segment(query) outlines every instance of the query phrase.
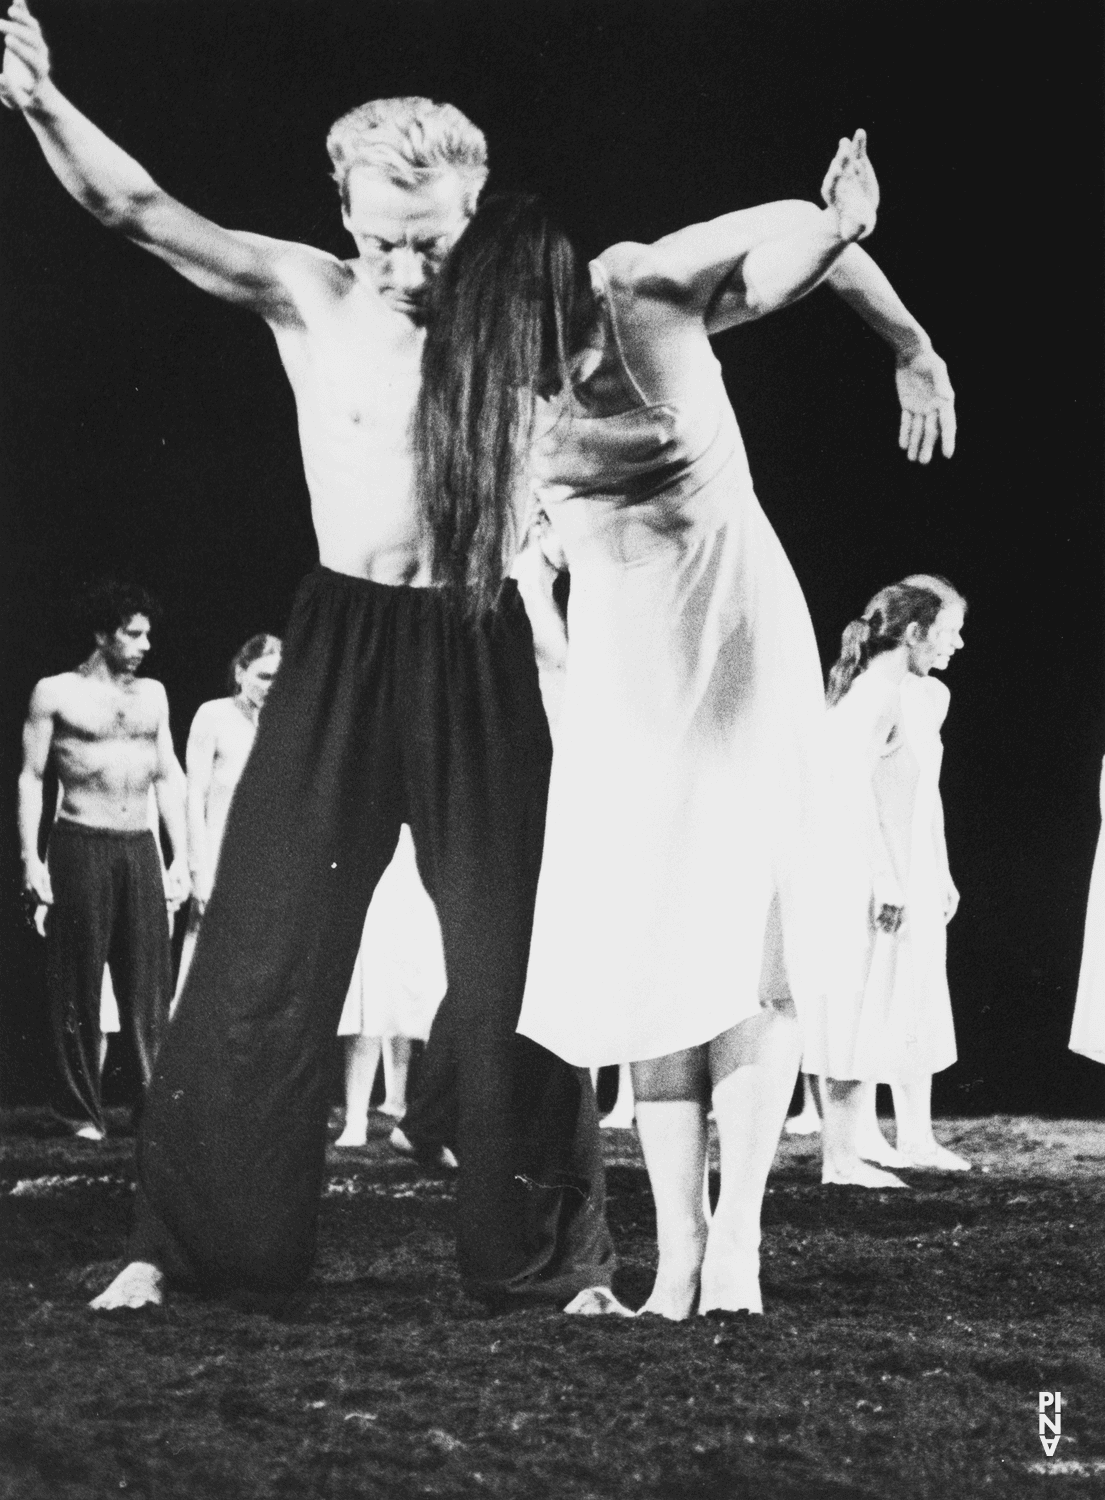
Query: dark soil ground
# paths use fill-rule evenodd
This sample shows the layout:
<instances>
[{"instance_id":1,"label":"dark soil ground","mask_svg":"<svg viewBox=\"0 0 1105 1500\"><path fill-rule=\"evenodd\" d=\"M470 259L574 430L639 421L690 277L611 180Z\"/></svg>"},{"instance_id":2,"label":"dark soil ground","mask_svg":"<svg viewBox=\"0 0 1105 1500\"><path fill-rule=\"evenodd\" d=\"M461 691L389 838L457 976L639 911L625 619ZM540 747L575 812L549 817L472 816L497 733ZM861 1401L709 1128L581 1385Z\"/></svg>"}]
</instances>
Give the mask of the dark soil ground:
<instances>
[{"instance_id":1,"label":"dark soil ground","mask_svg":"<svg viewBox=\"0 0 1105 1500\"><path fill-rule=\"evenodd\" d=\"M491 1317L462 1296L452 1260L452 1187L391 1155L380 1119L365 1150L331 1153L318 1269L305 1304L285 1321L178 1294L162 1312L96 1317L84 1304L117 1270L132 1180L133 1140L120 1133L100 1147L56 1134L42 1111L9 1111L0 1159L0 1200L5 1208L0 1427L1 1500L98 1500L110 1496L247 1500L492 1496L520 1500L650 1497L655 1500L801 1499L1105 1495L1105 1124L1008 1118L941 1122L941 1137L977 1162L968 1177L912 1174L909 1193L820 1187L815 1143L784 1141L765 1205L764 1318L679 1324L566 1318L552 1310ZM611 1218L623 1261L616 1289L634 1306L647 1294L653 1258L651 1199L633 1135L610 1133ZM1062 1435L1054 1459L1045 1458L1038 1436L1038 1392L1062 1391Z\"/></svg>"}]
</instances>

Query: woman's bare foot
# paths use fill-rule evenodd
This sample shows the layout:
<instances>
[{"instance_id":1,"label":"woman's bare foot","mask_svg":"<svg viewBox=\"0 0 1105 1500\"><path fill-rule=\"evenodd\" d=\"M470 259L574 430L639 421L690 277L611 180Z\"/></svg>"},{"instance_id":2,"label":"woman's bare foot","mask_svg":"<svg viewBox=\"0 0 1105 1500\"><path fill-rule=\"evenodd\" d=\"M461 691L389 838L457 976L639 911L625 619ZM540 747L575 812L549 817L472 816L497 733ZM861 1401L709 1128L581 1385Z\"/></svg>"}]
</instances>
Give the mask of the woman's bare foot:
<instances>
[{"instance_id":1,"label":"woman's bare foot","mask_svg":"<svg viewBox=\"0 0 1105 1500\"><path fill-rule=\"evenodd\" d=\"M702 1270L699 1315L714 1311L741 1312L762 1315L763 1306L759 1280L759 1250L739 1250L724 1245L719 1236L711 1236Z\"/></svg>"},{"instance_id":2,"label":"woman's bare foot","mask_svg":"<svg viewBox=\"0 0 1105 1500\"><path fill-rule=\"evenodd\" d=\"M908 1165L906 1157L886 1140L880 1130L876 1129L862 1135L856 1142L857 1155L865 1161L874 1162L883 1167L904 1167Z\"/></svg>"},{"instance_id":3,"label":"woman's bare foot","mask_svg":"<svg viewBox=\"0 0 1105 1500\"><path fill-rule=\"evenodd\" d=\"M406 1105L404 1101L385 1099L378 1107L377 1112L396 1120L401 1120L406 1112Z\"/></svg>"},{"instance_id":4,"label":"woman's bare foot","mask_svg":"<svg viewBox=\"0 0 1105 1500\"><path fill-rule=\"evenodd\" d=\"M628 1110L623 1110L620 1106L616 1106L612 1112L601 1120L601 1128L605 1130L616 1129L632 1129L634 1122L634 1110L631 1104Z\"/></svg>"},{"instance_id":5,"label":"woman's bare foot","mask_svg":"<svg viewBox=\"0 0 1105 1500\"><path fill-rule=\"evenodd\" d=\"M104 1291L91 1301L89 1305L93 1310L104 1311L123 1309L137 1309L148 1306L160 1306L164 1300L164 1274L153 1262L137 1261L128 1264Z\"/></svg>"},{"instance_id":6,"label":"woman's bare foot","mask_svg":"<svg viewBox=\"0 0 1105 1500\"><path fill-rule=\"evenodd\" d=\"M934 1141L929 1145L902 1153L902 1165L915 1169L959 1172L971 1170L972 1165L970 1161Z\"/></svg>"},{"instance_id":7,"label":"woman's bare foot","mask_svg":"<svg viewBox=\"0 0 1105 1500\"><path fill-rule=\"evenodd\" d=\"M874 1189L891 1188L906 1188L907 1184L890 1172L883 1171L857 1158L855 1162L832 1167L829 1163L823 1163L822 1185L851 1185Z\"/></svg>"},{"instance_id":8,"label":"woman's bare foot","mask_svg":"<svg viewBox=\"0 0 1105 1500\"><path fill-rule=\"evenodd\" d=\"M335 1146L343 1148L352 1147L364 1147L367 1142L367 1131L365 1127L358 1128L347 1124L343 1132L334 1142Z\"/></svg>"},{"instance_id":9,"label":"woman's bare foot","mask_svg":"<svg viewBox=\"0 0 1105 1500\"><path fill-rule=\"evenodd\" d=\"M634 1317L633 1311L620 1303L609 1287L597 1286L583 1289L564 1307L563 1312L568 1315Z\"/></svg>"},{"instance_id":10,"label":"woman's bare foot","mask_svg":"<svg viewBox=\"0 0 1105 1500\"><path fill-rule=\"evenodd\" d=\"M105 1138L105 1132L95 1125L91 1123L87 1123L75 1129L74 1134L77 1138L97 1142L102 1142Z\"/></svg>"}]
</instances>

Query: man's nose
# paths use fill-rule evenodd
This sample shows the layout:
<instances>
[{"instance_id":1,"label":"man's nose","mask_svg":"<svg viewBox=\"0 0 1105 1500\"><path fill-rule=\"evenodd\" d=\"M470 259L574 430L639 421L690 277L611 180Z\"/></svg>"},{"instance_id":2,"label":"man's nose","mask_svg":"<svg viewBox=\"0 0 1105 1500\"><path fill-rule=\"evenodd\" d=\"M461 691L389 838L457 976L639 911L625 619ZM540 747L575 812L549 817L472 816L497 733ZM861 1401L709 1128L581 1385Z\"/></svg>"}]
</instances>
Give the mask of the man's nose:
<instances>
[{"instance_id":1,"label":"man's nose","mask_svg":"<svg viewBox=\"0 0 1105 1500\"><path fill-rule=\"evenodd\" d=\"M416 290L426 282L426 266L425 257L413 249L399 248L392 253L392 277L394 285L409 290Z\"/></svg>"}]
</instances>

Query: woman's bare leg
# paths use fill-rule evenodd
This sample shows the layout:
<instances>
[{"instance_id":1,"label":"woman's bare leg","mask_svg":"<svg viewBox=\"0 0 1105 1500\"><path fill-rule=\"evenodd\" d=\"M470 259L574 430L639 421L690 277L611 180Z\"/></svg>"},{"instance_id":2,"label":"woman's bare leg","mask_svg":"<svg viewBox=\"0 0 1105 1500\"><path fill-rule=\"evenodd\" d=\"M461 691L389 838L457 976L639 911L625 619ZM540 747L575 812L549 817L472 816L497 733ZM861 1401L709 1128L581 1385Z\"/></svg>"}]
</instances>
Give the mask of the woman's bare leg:
<instances>
[{"instance_id":1,"label":"woman's bare leg","mask_svg":"<svg viewBox=\"0 0 1105 1500\"><path fill-rule=\"evenodd\" d=\"M407 1085L411 1053L411 1041L408 1037L391 1036L384 1039L382 1055L385 1089L385 1098L379 1108L380 1113L390 1116L397 1120L401 1120L406 1110Z\"/></svg>"},{"instance_id":2,"label":"woman's bare leg","mask_svg":"<svg viewBox=\"0 0 1105 1500\"><path fill-rule=\"evenodd\" d=\"M860 1094L857 1106L856 1146L858 1154L862 1159L886 1167L901 1167L907 1165L906 1160L898 1150L887 1141L879 1126L877 1112L877 1082L865 1082L860 1085Z\"/></svg>"},{"instance_id":3,"label":"woman's bare leg","mask_svg":"<svg viewBox=\"0 0 1105 1500\"><path fill-rule=\"evenodd\" d=\"M603 1118L601 1123L603 1129L629 1129L633 1127L635 1112L635 1103L630 1063L622 1063L619 1070L617 1096L613 1110Z\"/></svg>"},{"instance_id":4,"label":"woman's bare leg","mask_svg":"<svg viewBox=\"0 0 1105 1500\"><path fill-rule=\"evenodd\" d=\"M340 1148L366 1145L369 1102L380 1058L381 1038L355 1035L346 1038L345 1061L345 1128L335 1143Z\"/></svg>"},{"instance_id":5,"label":"woman's bare leg","mask_svg":"<svg viewBox=\"0 0 1105 1500\"><path fill-rule=\"evenodd\" d=\"M934 1136L931 1113L931 1094L932 1076L929 1072L899 1076L892 1084L898 1130L898 1148L908 1166L946 1171L965 1171L971 1169L970 1161L940 1145Z\"/></svg>"},{"instance_id":6,"label":"woman's bare leg","mask_svg":"<svg viewBox=\"0 0 1105 1500\"><path fill-rule=\"evenodd\" d=\"M822 1183L832 1185L853 1185L871 1188L906 1187L901 1179L862 1160L857 1144L861 1109L865 1106L864 1091L866 1085L858 1080L823 1079L822 1084L822 1102L824 1111L822 1140L823 1152Z\"/></svg>"},{"instance_id":7,"label":"woman's bare leg","mask_svg":"<svg viewBox=\"0 0 1105 1500\"><path fill-rule=\"evenodd\" d=\"M786 1134L796 1136L814 1134L821 1132L822 1124L817 1101L816 1076L802 1072L803 1101L800 1113L787 1119L785 1126Z\"/></svg>"},{"instance_id":8,"label":"woman's bare leg","mask_svg":"<svg viewBox=\"0 0 1105 1500\"><path fill-rule=\"evenodd\" d=\"M654 1199L657 1222L658 1264L653 1290L640 1311L680 1321L692 1314L699 1287L699 1273L708 1234L703 1204L703 1184L707 1151L706 1092L708 1081L706 1048L699 1047L665 1057L632 1064L632 1079L636 1102L636 1121Z\"/></svg>"},{"instance_id":9,"label":"woman's bare leg","mask_svg":"<svg viewBox=\"0 0 1105 1500\"><path fill-rule=\"evenodd\" d=\"M793 1001L783 999L766 1004L761 1011L715 1039L709 1047L714 1109L721 1149L721 1184L718 1202L710 1226L701 1276L700 1313L716 1310L763 1312L759 1281L760 1216L767 1178L779 1142L798 1071L801 1042Z\"/></svg>"}]
</instances>

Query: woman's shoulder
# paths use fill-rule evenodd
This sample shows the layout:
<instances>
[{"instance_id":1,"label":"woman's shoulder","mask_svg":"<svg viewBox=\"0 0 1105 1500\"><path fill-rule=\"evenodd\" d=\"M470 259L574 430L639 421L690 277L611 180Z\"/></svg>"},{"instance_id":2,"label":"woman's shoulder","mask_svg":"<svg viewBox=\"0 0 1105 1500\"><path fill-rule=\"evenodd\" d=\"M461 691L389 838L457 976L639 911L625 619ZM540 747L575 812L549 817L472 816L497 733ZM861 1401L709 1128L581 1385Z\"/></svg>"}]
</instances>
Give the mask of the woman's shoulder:
<instances>
[{"instance_id":1,"label":"woman's shoulder","mask_svg":"<svg viewBox=\"0 0 1105 1500\"><path fill-rule=\"evenodd\" d=\"M937 728L944 722L950 703L950 692L945 683L932 675L921 677L911 677L907 679L911 696L916 700L924 704L928 713L935 721Z\"/></svg>"}]
</instances>

